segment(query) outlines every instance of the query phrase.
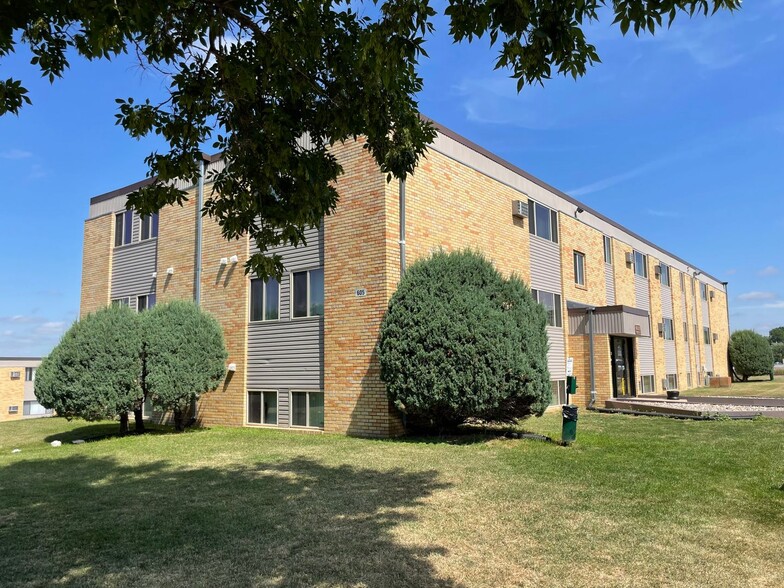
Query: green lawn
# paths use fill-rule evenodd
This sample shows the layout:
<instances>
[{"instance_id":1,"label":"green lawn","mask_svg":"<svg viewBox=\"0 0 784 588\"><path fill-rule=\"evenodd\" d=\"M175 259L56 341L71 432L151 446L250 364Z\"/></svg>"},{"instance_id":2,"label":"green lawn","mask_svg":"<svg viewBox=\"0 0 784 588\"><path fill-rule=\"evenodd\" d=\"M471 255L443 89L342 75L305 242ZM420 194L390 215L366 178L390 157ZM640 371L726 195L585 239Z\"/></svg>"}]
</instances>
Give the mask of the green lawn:
<instances>
[{"instance_id":1,"label":"green lawn","mask_svg":"<svg viewBox=\"0 0 784 588\"><path fill-rule=\"evenodd\" d=\"M739 396L762 397L774 397L779 398L784 397L784 376L777 374L772 382L768 376L756 377L747 382L738 382L734 383L728 388L712 388L708 387L685 391L682 393L687 396Z\"/></svg>"},{"instance_id":2,"label":"green lawn","mask_svg":"<svg viewBox=\"0 0 784 588\"><path fill-rule=\"evenodd\" d=\"M542 441L475 438L377 441L266 430L217 428L185 433L106 439L52 449L47 442L56 437L66 440L114 430L115 426L47 419L0 424L0 584L6 586L92 585L129 586L477 586L783 586L784 578L784 420L693 422L616 415L580 414L578 442L569 448ZM556 437L560 427L558 414L526 421L526 428Z\"/></svg>"}]
</instances>

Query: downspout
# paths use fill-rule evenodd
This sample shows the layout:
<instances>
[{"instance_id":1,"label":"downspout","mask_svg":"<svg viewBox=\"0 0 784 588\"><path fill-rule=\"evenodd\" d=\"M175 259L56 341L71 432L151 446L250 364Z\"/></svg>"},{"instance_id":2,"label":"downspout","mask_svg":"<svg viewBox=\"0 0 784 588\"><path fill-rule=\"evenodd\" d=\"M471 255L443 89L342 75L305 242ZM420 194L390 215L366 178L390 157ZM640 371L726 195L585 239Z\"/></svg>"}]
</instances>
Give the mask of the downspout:
<instances>
[{"instance_id":1,"label":"downspout","mask_svg":"<svg viewBox=\"0 0 784 588\"><path fill-rule=\"evenodd\" d=\"M199 174L197 186L196 219L195 259L195 268L194 301L197 306L200 306L201 288L201 277L202 237L202 211L204 199L204 176L205 170L204 159L201 155L199 165Z\"/></svg>"},{"instance_id":2,"label":"downspout","mask_svg":"<svg viewBox=\"0 0 784 588\"><path fill-rule=\"evenodd\" d=\"M194 301L197 307L200 306L201 290L202 256L202 222L203 220L202 211L204 200L204 181L205 167L204 156L200 154L199 163L199 175L197 184L196 219L195 251L194 294ZM196 423L198 416L198 401L194 400L191 420L191 424Z\"/></svg>"},{"instance_id":3,"label":"downspout","mask_svg":"<svg viewBox=\"0 0 784 588\"><path fill-rule=\"evenodd\" d=\"M592 307L588 309L587 308L589 332L589 354L590 376L590 399L587 409L593 409L596 401L595 373L594 356L594 308Z\"/></svg>"},{"instance_id":4,"label":"downspout","mask_svg":"<svg viewBox=\"0 0 784 588\"><path fill-rule=\"evenodd\" d=\"M725 305L727 316L728 337L731 332L730 325L729 301L728 290L728 282L722 282L724 287L725 297ZM729 344L726 350L727 359L728 375L732 381L734 370L731 363L729 352Z\"/></svg>"},{"instance_id":5,"label":"downspout","mask_svg":"<svg viewBox=\"0 0 784 588\"><path fill-rule=\"evenodd\" d=\"M406 180L404 178L399 181L399 236L400 258L400 275L401 279L405 275L406 269L406 227L405 223L406 213Z\"/></svg>"}]
</instances>

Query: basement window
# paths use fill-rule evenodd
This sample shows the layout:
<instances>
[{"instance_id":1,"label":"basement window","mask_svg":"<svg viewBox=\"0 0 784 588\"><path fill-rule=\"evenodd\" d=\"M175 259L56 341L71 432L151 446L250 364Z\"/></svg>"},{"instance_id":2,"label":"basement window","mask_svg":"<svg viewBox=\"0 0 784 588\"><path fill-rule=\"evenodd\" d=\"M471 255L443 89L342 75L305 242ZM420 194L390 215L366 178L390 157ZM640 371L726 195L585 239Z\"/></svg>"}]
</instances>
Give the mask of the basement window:
<instances>
[{"instance_id":1,"label":"basement window","mask_svg":"<svg viewBox=\"0 0 784 588\"><path fill-rule=\"evenodd\" d=\"M256 392L248 391L248 411L247 422L250 424L255 424L278 425L278 414L277 391L268 391Z\"/></svg>"},{"instance_id":2,"label":"basement window","mask_svg":"<svg viewBox=\"0 0 784 588\"><path fill-rule=\"evenodd\" d=\"M323 428L324 424L324 394L321 392L291 392L291 425L294 426L316 428Z\"/></svg>"},{"instance_id":3,"label":"basement window","mask_svg":"<svg viewBox=\"0 0 784 588\"><path fill-rule=\"evenodd\" d=\"M554 406L566 404L566 380L552 380L551 383L552 394L551 397L550 405Z\"/></svg>"},{"instance_id":4,"label":"basement window","mask_svg":"<svg viewBox=\"0 0 784 588\"><path fill-rule=\"evenodd\" d=\"M642 393L651 393L655 392L655 384L653 375L645 375L641 377L641 384L640 389Z\"/></svg>"},{"instance_id":5,"label":"basement window","mask_svg":"<svg viewBox=\"0 0 784 588\"><path fill-rule=\"evenodd\" d=\"M664 381L665 385L665 390L678 390L678 378L677 374L667 374Z\"/></svg>"}]
</instances>

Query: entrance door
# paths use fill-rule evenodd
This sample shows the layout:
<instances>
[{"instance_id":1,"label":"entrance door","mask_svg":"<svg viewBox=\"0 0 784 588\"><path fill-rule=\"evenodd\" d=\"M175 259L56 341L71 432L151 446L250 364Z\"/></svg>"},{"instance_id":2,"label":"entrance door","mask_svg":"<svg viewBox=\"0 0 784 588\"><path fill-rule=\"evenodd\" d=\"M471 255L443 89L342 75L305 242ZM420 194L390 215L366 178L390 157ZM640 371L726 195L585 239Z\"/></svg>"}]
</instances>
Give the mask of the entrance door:
<instances>
[{"instance_id":1,"label":"entrance door","mask_svg":"<svg viewBox=\"0 0 784 588\"><path fill-rule=\"evenodd\" d=\"M611 357L611 367L613 386L613 397L636 396L635 385L633 351L633 339L628 337L610 337Z\"/></svg>"}]
</instances>

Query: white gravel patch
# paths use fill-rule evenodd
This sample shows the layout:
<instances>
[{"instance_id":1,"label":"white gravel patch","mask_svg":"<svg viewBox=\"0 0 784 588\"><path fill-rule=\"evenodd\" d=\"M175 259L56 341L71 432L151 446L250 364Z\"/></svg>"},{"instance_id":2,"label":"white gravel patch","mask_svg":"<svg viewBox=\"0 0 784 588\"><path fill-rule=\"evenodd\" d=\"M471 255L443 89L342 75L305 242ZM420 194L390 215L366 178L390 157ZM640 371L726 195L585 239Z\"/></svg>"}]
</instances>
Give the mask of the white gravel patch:
<instances>
[{"instance_id":1,"label":"white gravel patch","mask_svg":"<svg viewBox=\"0 0 784 588\"><path fill-rule=\"evenodd\" d=\"M739 405L714 404L700 403L683 403L663 402L647 401L644 406L654 406L666 408L672 408L685 409L700 413L713 412L721 413L722 412L753 412L776 411L781 411L783 407Z\"/></svg>"}]
</instances>

